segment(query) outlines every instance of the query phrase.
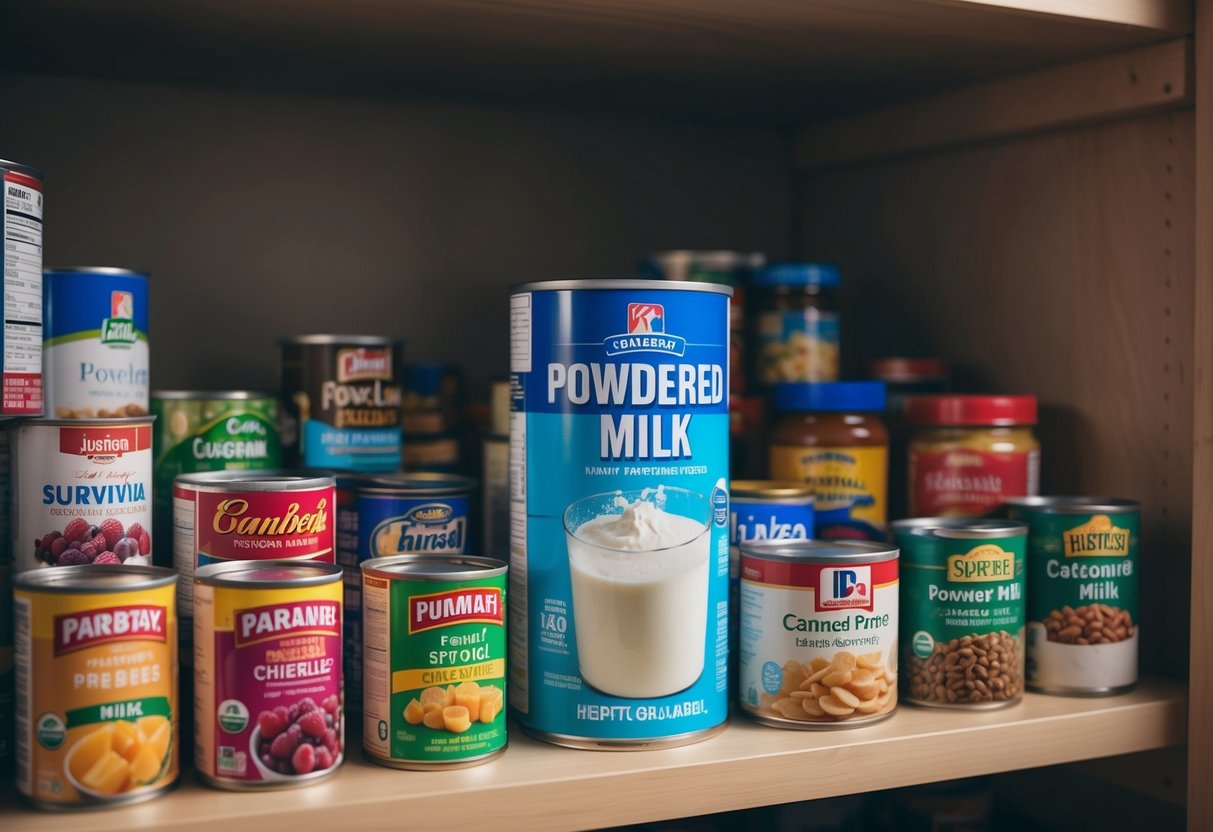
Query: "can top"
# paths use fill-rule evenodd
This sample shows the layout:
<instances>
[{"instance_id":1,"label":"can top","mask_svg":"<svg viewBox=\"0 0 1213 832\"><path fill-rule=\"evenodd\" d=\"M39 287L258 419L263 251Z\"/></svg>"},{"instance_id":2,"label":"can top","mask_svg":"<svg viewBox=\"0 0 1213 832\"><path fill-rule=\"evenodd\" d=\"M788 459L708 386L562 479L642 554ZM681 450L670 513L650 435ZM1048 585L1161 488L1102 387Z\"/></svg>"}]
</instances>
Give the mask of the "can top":
<instances>
[{"instance_id":1,"label":"can top","mask_svg":"<svg viewBox=\"0 0 1213 832\"><path fill-rule=\"evenodd\" d=\"M947 381L950 375L949 366L944 360L937 358L919 358L895 356L872 360L869 365L869 372L873 377L889 383L899 383L929 381Z\"/></svg>"},{"instance_id":2,"label":"can top","mask_svg":"<svg viewBox=\"0 0 1213 832\"><path fill-rule=\"evenodd\" d=\"M1037 398L1031 395L935 395L912 397L906 401L905 411L909 420L918 424L946 426L982 425L994 426L1033 425L1037 423Z\"/></svg>"},{"instance_id":3,"label":"can top","mask_svg":"<svg viewBox=\"0 0 1213 832\"><path fill-rule=\"evenodd\" d=\"M1039 496L1031 497L1010 498L1003 502L1010 509L1030 513L1079 514L1090 513L1113 514L1125 514L1140 512L1140 502L1131 499L1094 496Z\"/></svg>"},{"instance_id":4,"label":"can top","mask_svg":"<svg viewBox=\"0 0 1213 832\"><path fill-rule=\"evenodd\" d=\"M445 581L471 580L502 575L508 570L504 562L488 557L461 555L404 554L370 559L361 562L362 573L389 579L399 579Z\"/></svg>"},{"instance_id":5,"label":"can top","mask_svg":"<svg viewBox=\"0 0 1213 832\"><path fill-rule=\"evenodd\" d=\"M835 412L840 413L877 412L884 411L886 404L886 384L882 381L842 381L809 383L799 382L786 382L776 385L774 403L776 411L791 412Z\"/></svg>"},{"instance_id":6,"label":"can top","mask_svg":"<svg viewBox=\"0 0 1213 832\"><path fill-rule=\"evenodd\" d=\"M156 588L173 585L177 582L178 575L175 570L163 567L147 566L124 566L83 564L79 565L39 569L17 573L11 577L14 587L25 590L55 593L114 593Z\"/></svg>"},{"instance_id":7,"label":"can top","mask_svg":"<svg viewBox=\"0 0 1213 832\"><path fill-rule=\"evenodd\" d=\"M12 429L37 426L46 427L115 427L145 425L149 425L155 421L156 415L151 415L132 417L99 418L81 419L64 419L37 417L23 420L9 424Z\"/></svg>"},{"instance_id":8,"label":"can top","mask_svg":"<svg viewBox=\"0 0 1213 832\"><path fill-rule=\"evenodd\" d=\"M931 534L939 537L963 539L984 539L1027 534L1027 524L1016 520L945 516L913 518L895 521L891 525L895 534Z\"/></svg>"},{"instance_id":9,"label":"can top","mask_svg":"<svg viewBox=\"0 0 1213 832\"><path fill-rule=\"evenodd\" d=\"M0 169L24 174L36 179L41 183L44 178L43 172L35 167L3 159L0 159Z\"/></svg>"},{"instance_id":10,"label":"can top","mask_svg":"<svg viewBox=\"0 0 1213 832\"><path fill-rule=\"evenodd\" d=\"M464 494L469 492L477 485L474 479L458 475L435 472L398 472L381 474L336 474L337 486L344 488L352 488L362 491L387 494L406 494L410 496L438 496Z\"/></svg>"},{"instance_id":11,"label":"can top","mask_svg":"<svg viewBox=\"0 0 1213 832\"><path fill-rule=\"evenodd\" d=\"M282 469L265 469L263 470L231 470L182 474L175 477L175 482L192 486L206 488L238 487L242 490L251 491L286 491L335 486L334 477L313 471Z\"/></svg>"},{"instance_id":12,"label":"can top","mask_svg":"<svg viewBox=\"0 0 1213 832\"><path fill-rule=\"evenodd\" d=\"M755 285L763 287L788 286L817 286L825 288L834 288L840 285L840 271L836 265L824 262L774 263L773 264L758 271L754 279Z\"/></svg>"},{"instance_id":13,"label":"can top","mask_svg":"<svg viewBox=\"0 0 1213 832\"><path fill-rule=\"evenodd\" d=\"M698 281L678 281L642 278L608 278L604 279L572 279L531 282L513 285L510 289L511 295L536 291L607 290L642 290L703 292L721 294L731 297L733 293L733 287L722 284Z\"/></svg>"},{"instance_id":14,"label":"can top","mask_svg":"<svg viewBox=\"0 0 1213 832\"><path fill-rule=\"evenodd\" d=\"M814 500L814 491L812 486L805 483L788 482L769 480L733 480L730 484L730 493L732 498L806 498L808 503L812 504Z\"/></svg>"},{"instance_id":15,"label":"can top","mask_svg":"<svg viewBox=\"0 0 1213 832\"><path fill-rule=\"evenodd\" d=\"M195 574L195 582L211 586L246 588L254 585L258 588L292 588L324 585L342 580L343 569L340 565L306 560L263 560L259 561L233 561L214 563L199 567Z\"/></svg>"},{"instance_id":16,"label":"can top","mask_svg":"<svg viewBox=\"0 0 1213 832\"><path fill-rule=\"evenodd\" d=\"M155 399L179 401L186 400L240 400L263 399L277 399L276 395L265 391L243 390L223 390L217 391L195 390L152 390L150 396Z\"/></svg>"},{"instance_id":17,"label":"can top","mask_svg":"<svg viewBox=\"0 0 1213 832\"><path fill-rule=\"evenodd\" d=\"M874 563L897 559L900 551L896 546L875 542L786 539L779 540L765 539L740 543L740 550L743 555L767 560L817 564L857 564Z\"/></svg>"},{"instance_id":18,"label":"can top","mask_svg":"<svg viewBox=\"0 0 1213 832\"><path fill-rule=\"evenodd\" d=\"M103 266L65 266L44 269L44 274L49 275L78 274L133 277L148 280L149 272L121 267Z\"/></svg>"},{"instance_id":19,"label":"can top","mask_svg":"<svg viewBox=\"0 0 1213 832\"><path fill-rule=\"evenodd\" d=\"M403 339L388 336L370 335L316 334L307 334L296 336L286 337L279 339L279 345L342 345L365 346L388 346L403 343Z\"/></svg>"}]
</instances>

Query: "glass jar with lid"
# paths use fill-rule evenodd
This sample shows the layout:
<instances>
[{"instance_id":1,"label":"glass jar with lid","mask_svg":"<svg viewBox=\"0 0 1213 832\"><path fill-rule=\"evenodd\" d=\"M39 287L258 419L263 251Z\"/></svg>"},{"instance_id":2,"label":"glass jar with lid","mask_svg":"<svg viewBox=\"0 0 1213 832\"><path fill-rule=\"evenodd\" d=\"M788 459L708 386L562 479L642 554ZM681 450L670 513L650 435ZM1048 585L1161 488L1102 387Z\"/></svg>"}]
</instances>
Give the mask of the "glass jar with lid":
<instances>
[{"instance_id":1,"label":"glass jar with lid","mask_svg":"<svg viewBox=\"0 0 1213 832\"><path fill-rule=\"evenodd\" d=\"M1000 507L1007 498L1037 495L1039 488L1040 445L1032 428L1037 422L1037 398L1029 395L941 395L909 398L905 413L915 429L909 448L909 506L911 516L980 516Z\"/></svg>"},{"instance_id":2,"label":"glass jar with lid","mask_svg":"<svg viewBox=\"0 0 1213 832\"><path fill-rule=\"evenodd\" d=\"M884 540L887 511L888 434L880 416L885 407L885 385L877 380L807 384L782 384L776 387L774 405L778 413L769 453L771 479L809 483L815 491L815 536L822 539Z\"/></svg>"},{"instance_id":3,"label":"glass jar with lid","mask_svg":"<svg viewBox=\"0 0 1213 832\"><path fill-rule=\"evenodd\" d=\"M839 377L840 321L835 295L841 278L838 268L830 263L780 263L760 269L753 278L758 303L755 318L756 373L760 384L768 387L781 383L833 382Z\"/></svg>"}]
</instances>

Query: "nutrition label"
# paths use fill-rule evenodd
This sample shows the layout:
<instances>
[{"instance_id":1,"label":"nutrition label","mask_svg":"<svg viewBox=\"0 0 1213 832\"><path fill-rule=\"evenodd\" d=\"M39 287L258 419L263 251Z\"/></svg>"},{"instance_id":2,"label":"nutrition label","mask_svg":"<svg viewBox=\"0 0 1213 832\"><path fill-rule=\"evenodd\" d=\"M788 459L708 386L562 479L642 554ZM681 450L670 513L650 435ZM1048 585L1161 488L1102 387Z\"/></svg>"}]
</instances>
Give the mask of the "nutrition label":
<instances>
[{"instance_id":1,"label":"nutrition label","mask_svg":"<svg viewBox=\"0 0 1213 832\"><path fill-rule=\"evenodd\" d=\"M2 392L3 402L0 411L6 414L40 414L42 410L42 280L43 198L38 181L15 171L4 174L3 236L4 240L4 311Z\"/></svg>"}]
</instances>

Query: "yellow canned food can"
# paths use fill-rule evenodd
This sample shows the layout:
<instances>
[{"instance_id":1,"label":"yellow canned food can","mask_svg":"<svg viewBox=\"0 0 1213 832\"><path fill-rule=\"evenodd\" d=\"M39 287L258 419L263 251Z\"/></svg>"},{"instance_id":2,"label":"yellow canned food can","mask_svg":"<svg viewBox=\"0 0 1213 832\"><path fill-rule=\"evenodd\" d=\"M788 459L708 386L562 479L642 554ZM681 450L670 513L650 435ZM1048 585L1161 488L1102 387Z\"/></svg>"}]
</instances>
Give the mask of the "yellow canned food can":
<instances>
[{"instance_id":1,"label":"yellow canned food can","mask_svg":"<svg viewBox=\"0 0 1213 832\"><path fill-rule=\"evenodd\" d=\"M20 573L14 577L15 662L18 700L16 725L19 793L43 808L81 808L148 799L166 791L178 780L178 751L176 574L169 569L141 566L82 565Z\"/></svg>"}]
</instances>

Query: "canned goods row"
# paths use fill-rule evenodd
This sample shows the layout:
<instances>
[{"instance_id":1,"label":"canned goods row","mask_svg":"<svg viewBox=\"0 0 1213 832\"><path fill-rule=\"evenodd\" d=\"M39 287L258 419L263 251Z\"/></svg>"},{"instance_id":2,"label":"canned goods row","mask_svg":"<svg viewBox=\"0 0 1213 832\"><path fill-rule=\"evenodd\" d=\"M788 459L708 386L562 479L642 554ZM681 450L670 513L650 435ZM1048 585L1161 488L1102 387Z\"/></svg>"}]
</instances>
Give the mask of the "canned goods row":
<instances>
[{"instance_id":1,"label":"canned goods row","mask_svg":"<svg viewBox=\"0 0 1213 832\"><path fill-rule=\"evenodd\" d=\"M120 570L84 565L21 573L15 580L18 792L43 808L83 808L146 800L173 788L179 775L181 705L178 682L178 574L160 567L134 566ZM302 786L335 773L345 758L346 695L343 686L343 570L336 564L293 560L216 562L199 568L192 579L194 762L200 780L223 789L256 789ZM449 768L484 762L505 750L505 564L477 557L411 555L370 559L362 564L367 632L364 749L371 760L399 768Z\"/></svg>"}]
</instances>

